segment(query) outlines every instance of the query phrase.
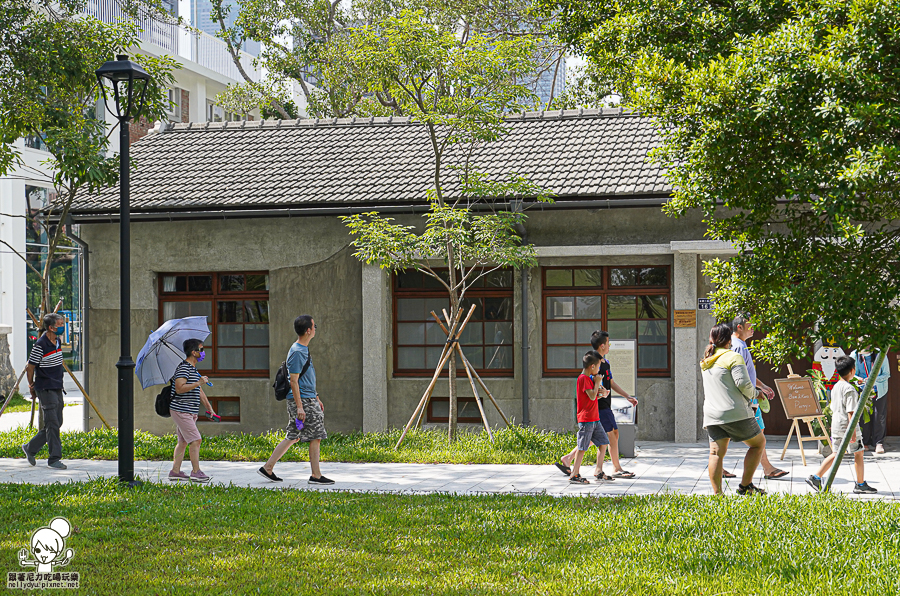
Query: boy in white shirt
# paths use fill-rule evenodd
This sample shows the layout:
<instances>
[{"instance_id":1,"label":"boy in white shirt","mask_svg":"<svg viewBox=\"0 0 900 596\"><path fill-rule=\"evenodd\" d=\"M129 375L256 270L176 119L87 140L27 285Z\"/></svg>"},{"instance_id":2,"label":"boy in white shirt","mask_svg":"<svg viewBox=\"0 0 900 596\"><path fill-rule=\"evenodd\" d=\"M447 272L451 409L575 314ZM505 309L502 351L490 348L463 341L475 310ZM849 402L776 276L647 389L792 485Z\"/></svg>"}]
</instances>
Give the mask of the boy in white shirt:
<instances>
[{"instance_id":1,"label":"boy in white shirt","mask_svg":"<svg viewBox=\"0 0 900 596\"><path fill-rule=\"evenodd\" d=\"M853 492L857 494L870 494L877 493L876 489L868 485L864 479L864 465L863 458L864 450L861 439L862 433L860 428L848 429L854 413L859 405L859 395L855 387L849 381L855 376L856 364L855 359L845 356L841 356L835 360L836 371L840 378L831 391L832 426L831 431L832 445L837 449L847 433L851 432L851 441L846 452L853 454L857 480ZM830 470L836 456L834 452L825 458L817 474L808 477L806 483L817 491L821 489L823 476Z\"/></svg>"}]
</instances>

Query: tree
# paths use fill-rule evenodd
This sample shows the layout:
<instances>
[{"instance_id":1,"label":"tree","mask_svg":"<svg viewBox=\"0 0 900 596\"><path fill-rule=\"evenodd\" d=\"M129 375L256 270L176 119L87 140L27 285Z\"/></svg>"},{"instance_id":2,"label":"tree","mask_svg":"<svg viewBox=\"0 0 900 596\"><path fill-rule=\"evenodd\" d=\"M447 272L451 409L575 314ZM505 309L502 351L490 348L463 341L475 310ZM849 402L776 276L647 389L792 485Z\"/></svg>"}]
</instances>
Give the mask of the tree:
<instances>
[{"instance_id":1,"label":"tree","mask_svg":"<svg viewBox=\"0 0 900 596\"><path fill-rule=\"evenodd\" d=\"M236 0L238 16L228 25L232 5L225 0L213 0L213 15L220 25L219 35L227 44L236 65L244 77L244 83L231 86L216 98L219 104L236 113L245 113L256 108L288 118L293 116L284 104L289 98L288 87L296 82L304 95L310 116L320 118L329 117L405 115L396 100L384 91L370 91L355 74L349 59L351 38L354 30L372 26L406 10L420 10L423 18L437 29L455 31L457 45L464 48L473 36L498 40L529 36L535 61L532 72L521 75L533 83L544 72L553 72L557 77L564 50L546 34L547 18L531 11L527 0L360 0L354 2L341 2L334 0ZM247 40L260 42L262 49L258 61L264 66L269 75L265 81L253 81L240 67L238 49Z\"/></svg>"},{"instance_id":2,"label":"tree","mask_svg":"<svg viewBox=\"0 0 900 596\"><path fill-rule=\"evenodd\" d=\"M473 169L470 159L475 149L499 138L505 130L504 114L517 110L530 100L531 94L517 79L535 68L532 61L533 41L527 36L497 41L475 33L461 49L453 29L437 29L419 12L402 11L400 15L354 32L350 40L355 71L366 83L368 91L392 97L401 111L423 126L430 142L433 160L430 212L425 216L424 229L401 225L375 212L342 218L355 238L356 258L394 272L412 268L436 279L449 292L451 328L457 324L460 303L469 287L478 279L496 268L532 266L536 261L534 247L522 243L515 230L525 219L524 213L493 209L494 204L485 200L533 198L542 201L550 200L543 190L518 175L496 181ZM451 356L448 369L450 396L449 436L452 441L456 434L457 401L455 356ZM431 263L432 258L449 268L446 276L440 274ZM490 210L476 211L479 202Z\"/></svg>"},{"instance_id":3,"label":"tree","mask_svg":"<svg viewBox=\"0 0 900 596\"><path fill-rule=\"evenodd\" d=\"M2 214L3 217L26 218L46 235L48 247L46 260L40 270L20 254L26 264L42 281L40 316L52 308L49 298L50 275L56 249L64 239L64 222L75 199L81 193L92 193L118 180L118 157L107 157L109 129L97 110L105 110L97 86L96 69L119 53L140 43L133 23L107 24L81 13L81 2L69 0L58 3L9 0L0 7L0 79L5 83L0 88L0 176L12 173L23 164L14 143L23 136L40 138L48 151L51 176L45 181L55 187L49 203L30 214ZM151 121L164 118L168 100L164 92L172 81L171 71L178 64L170 58L142 56L141 63L153 77L146 94L146 105L140 116ZM156 5L151 3L122 2L128 14L155 13ZM16 249L1 240L9 249Z\"/></svg>"},{"instance_id":4,"label":"tree","mask_svg":"<svg viewBox=\"0 0 900 596\"><path fill-rule=\"evenodd\" d=\"M663 143L653 156L666 169L675 194L665 210L673 216L700 208L712 238L735 243L742 252L728 261L713 261L704 268L715 284L716 314L723 319L747 311L767 338L755 344L755 352L774 363L806 354L815 338L839 337L858 347L888 348L900 344L900 225L900 76L900 31L897 27L897 5L893 0L822 0L811 3L756 3L756 13L743 13L742 27L727 19L705 43L701 38L696 60L685 43L684 31L703 30L704 15L695 15L676 26L664 20L657 34L619 76L629 91L629 104L656 118ZM635 7L652 3L635 1L629 14L616 14L614 22L631 23L636 33L647 16ZM870 382L862 394L863 405L872 387ZM610 21L600 28L609 32ZM717 47L725 51L704 53Z\"/></svg>"}]
</instances>

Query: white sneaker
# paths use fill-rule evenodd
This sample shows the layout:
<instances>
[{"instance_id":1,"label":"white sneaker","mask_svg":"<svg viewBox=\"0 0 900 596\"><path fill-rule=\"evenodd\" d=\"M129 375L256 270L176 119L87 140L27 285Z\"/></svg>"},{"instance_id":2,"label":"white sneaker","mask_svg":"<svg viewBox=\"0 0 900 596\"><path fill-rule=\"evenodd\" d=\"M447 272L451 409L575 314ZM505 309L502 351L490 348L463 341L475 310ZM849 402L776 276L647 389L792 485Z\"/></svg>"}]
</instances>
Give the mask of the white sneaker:
<instances>
[{"instance_id":1,"label":"white sneaker","mask_svg":"<svg viewBox=\"0 0 900 596\"><path fill-rule=\"evenodd\" d=\"M877 454L884 454L885 450L883 444L880 443L876 445L875 452Z\"/></svg>"}]
</instances>

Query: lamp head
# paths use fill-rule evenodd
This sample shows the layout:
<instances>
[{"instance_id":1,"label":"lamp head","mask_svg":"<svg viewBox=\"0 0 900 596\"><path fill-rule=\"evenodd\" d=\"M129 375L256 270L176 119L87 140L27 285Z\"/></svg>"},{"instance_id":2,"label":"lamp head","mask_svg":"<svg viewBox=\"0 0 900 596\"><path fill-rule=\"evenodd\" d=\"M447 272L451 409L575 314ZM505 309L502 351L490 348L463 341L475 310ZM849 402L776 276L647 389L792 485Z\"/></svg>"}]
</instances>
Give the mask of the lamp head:
<instances>
[{"instance_id":1,"label":"lamp head","mask_svg":"<svg viewBox=\"0 0 900 596\"><path fill-rule=\"evenodd\" d=\"M120 121L126 121L132 119L143 109L145 96L151 77L140 65L130 60L127 55L117 55L117 59L103 64L96 72L107 109ZM111 109L107 95L106 81L110 82L115 102L115 110ZM139 91L139 97L137 102L134 101L135 91Z\"/></svg>"}]
</instances>

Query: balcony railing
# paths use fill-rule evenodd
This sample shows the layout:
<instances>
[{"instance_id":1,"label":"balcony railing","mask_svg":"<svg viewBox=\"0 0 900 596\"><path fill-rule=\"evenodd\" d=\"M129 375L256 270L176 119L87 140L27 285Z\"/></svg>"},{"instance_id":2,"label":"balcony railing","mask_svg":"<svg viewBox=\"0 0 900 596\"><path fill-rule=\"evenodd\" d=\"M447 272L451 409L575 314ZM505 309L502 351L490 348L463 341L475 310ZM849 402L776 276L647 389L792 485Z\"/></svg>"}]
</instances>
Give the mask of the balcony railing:
<instances>
[{"instance_id":1,"label":"balcony railing","mask_svg":"<svg viewBox=\"0 0 900 596\"><path fill-rule=\"evenodd\" d=\"M84 8L85 13L107 23L115 24L125 21L135 22L139 28L139 37L141 41L153 44L171 54L196 63L226 77L243 83L243 79L234 63L225 43L217 38L201 32L193 32L174 24L160 22L149 17L143 17L136 20L124 13L115 0L88 0ZM253 66L253 56L241 50L239 55L241 64L245 71L252 80L257 81L261 80L261 71Z\"/></svg>"}]
</instances>

